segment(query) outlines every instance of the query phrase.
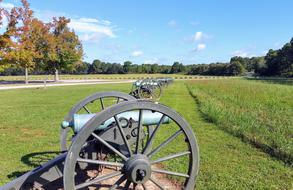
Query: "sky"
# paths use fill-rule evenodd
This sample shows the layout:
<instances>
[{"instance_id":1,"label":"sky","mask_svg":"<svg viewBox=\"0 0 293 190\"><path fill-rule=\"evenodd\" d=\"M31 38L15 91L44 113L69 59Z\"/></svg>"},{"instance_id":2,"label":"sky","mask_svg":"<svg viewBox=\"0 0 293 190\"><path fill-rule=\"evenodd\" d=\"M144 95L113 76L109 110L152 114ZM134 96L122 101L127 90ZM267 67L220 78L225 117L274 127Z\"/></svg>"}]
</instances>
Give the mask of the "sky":
<instances>
[{"instance_id":1,"label":"sky","mask_svg":"<svg viewBox=\"0 0 293 190\"><path fill-rule=\"evenodd\" d=\"M35 16L46 22L51 21L53 16L65 16L71 19L70 27L77 33L84 46L84 60L88 62L98 59L108 62L122 63L128 60L136 64L149 63L154 63L171 65L176 60L186 65L191 64L218 62L228 62L232 56L239 56L248 57L265 55L269 49L278 49L293 37L293 0L287 0L171 0L65 0L29 0ZM2 7L12 7L19 4L19 0L3 0Z\"/></svg>"}]
</instances>

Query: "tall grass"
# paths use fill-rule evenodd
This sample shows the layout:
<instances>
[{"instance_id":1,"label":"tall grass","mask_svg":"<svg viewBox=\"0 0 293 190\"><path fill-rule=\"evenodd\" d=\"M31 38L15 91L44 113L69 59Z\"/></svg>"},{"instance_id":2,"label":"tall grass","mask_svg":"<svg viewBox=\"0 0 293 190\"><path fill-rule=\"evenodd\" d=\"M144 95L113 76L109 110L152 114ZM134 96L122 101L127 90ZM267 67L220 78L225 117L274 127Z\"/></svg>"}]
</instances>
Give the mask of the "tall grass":
<instances>
[{"instance_id":1,"label":"tall grass","mask_svg":"<svg viewBox=\"0 0 293 190\"><path fill-rule=\"evenodd\" d=\"M215 123L219 126L233 134L242 138L263 149L264 151L269 153L292 165L293 163L293 87L288 85L267 84L259 82L243 80L219 80L215 81L208 80L204 81L196 81L188 82L188 86L191 93L197 100L199 104L201 112L206 116L206 118Z\"/></svg>"}]
</instances>

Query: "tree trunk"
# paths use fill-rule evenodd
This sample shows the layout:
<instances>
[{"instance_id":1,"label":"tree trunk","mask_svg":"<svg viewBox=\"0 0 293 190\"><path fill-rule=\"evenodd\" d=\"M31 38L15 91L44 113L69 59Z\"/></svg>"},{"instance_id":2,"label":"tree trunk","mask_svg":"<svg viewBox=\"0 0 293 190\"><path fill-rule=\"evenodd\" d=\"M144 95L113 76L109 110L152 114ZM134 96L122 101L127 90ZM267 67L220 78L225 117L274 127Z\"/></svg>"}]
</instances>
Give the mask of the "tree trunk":
<instances>
[{"instance_id":1,"label":"tree trunk","mask_svg":"<svg viewBox=\"0 0 293 190\"><path fill-rule=\"evenodd\" d=\"M28 84L29 80L28 82L28 68L25 68L25 84Z\"/></svg>"},{"instance_id":2,"label":"tree trunk","mask_svg":"<svg viewBox=\"0 0 293 190\"><path fill-rule=\"evenodd\" d=\"M55 72L54 81L57 82L59 81L59 78L58 69L55 69Z\"/></svg>"}]
</instances>

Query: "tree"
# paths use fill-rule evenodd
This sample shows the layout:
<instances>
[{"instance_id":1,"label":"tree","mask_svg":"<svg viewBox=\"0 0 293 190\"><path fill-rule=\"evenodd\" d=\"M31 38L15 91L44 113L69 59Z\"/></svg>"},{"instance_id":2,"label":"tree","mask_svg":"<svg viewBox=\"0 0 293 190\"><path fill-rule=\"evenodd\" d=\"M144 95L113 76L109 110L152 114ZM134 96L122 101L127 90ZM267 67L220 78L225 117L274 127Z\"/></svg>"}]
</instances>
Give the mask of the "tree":
<instances>
[{"instance_id":1,"label":"tree","mask_svg":"<svg viewBox=\"0 0 293 190\"><path fill-rule=\"evenodd\" d=\"M231 75L235 76L243 74L244 70L245 70L242 64L238 61L233 61L235 62L230 63L227 69L228 69L228 73Z\"/></svg>"},{"instance_id":2,"label":"tree","mask_svg":"<svg viewBox=\"0 0 293 190\"><path fill-rule=\"evenodd\" d=\"M73 73L76 74L88 74L89 67L89 63L85 62L77 62L74 64L74 68Z\"/></svg>"},{"instance_id":3,"label":"tree","mask_svg":"<svg viewBox=\"0 0 293 190\"><path fill-rule=\"evenodd\" d=\"M288 44L287 42L281 49L275 50L269 50L265 57L265 70L262 74L269 76L277 76L292 77L293 75L293 37Z\"/></svg>"},{"instance_id":4,"label":"tree","mask_svg":"<svg viewBox=\"0 0 293 190\"><path fill-rule=\"evenodd\" d=\"M279 70L281 76L288 77L293 76L293 42L291 39L290 43L285 44L281 50L280 51L280 55L279 59L280 61L279 65L280 72Z\"/></svg>"},{"instance_id":5,"label":"tree","mask_svg":"<svg viewBox=\"0 0 293 190\"><path fill-rule=\"evenodd\" d=\"M159 65L157 64L152 64L151 67L151 73L158 73L159 71Z\"/></svg>"},{"instance_id":6,"label":"tree","mask_svg":"<svg viewBox=\"0 0 293 190\"><path fill-rule=\"evenodd\" d=\"M170 73L175 73L184 72L184 65L183 64L178 62L174 62L171 69Z\"/></svg>"},{"instance_id":7,"label":"tree","mask_svg":"<svg viewBox=\"0 0 293 190\"><path fill-rule=\"evenodd\" d=\"M92 64L90 65L89 69L89 73L94 74L101 74L102 73L101 62L100 60L94 60Z\"/></svg>"},{"instance_id":8,"label":"tree","mask_svg":"<svg viewBox=\"0 0 293 190\"><path fill-rule=\"evenodd\" d=\"M266 68L265 61L264 57L252 57L251 60L252 70L253 70L255 74L259 75L263 75L265 72Z\"/></svg>"},{"instance_id":9,"label":"tree","mask_svg":"<svg viewBox=\"0 0 293 190\"><path fill-rule=\"evenodd\" d=\"M34 35L32 30L33 12L30 8L27 0L21 0L23 6L17 7L12 8L10 12L7 10L2 9L1 11L5 16L8 21L7 27L5 33L0 37L1 49L1 55L2 61L1 59L2 64L6 62L7 63L12 64L25 69L25 83L28 83L28 71L34 68L36 63L34 59L40 57L33 42L32 36ZM2 16L1 20L4 18Z\"/></svg>"},{"instance_id":10,"label":"tree","mask_svg":"<svg viewBox=\"0 0 293 190\"><path fill-rule=\"evenodd\" d=\"M8 64L11 57L10 55L13 49L13 46L14 44L12 40L12 37L16 30L16 27L18 15L16 8L14 8L9 12L3 8L0 8L0 26L2 26L4 17L8 20L8 24L4 33L0 35L0 71L3 71L6 67L10 67L9 66ZM0 1L1 3L2 1L0 0Z\"/></svg>"},{"instance_id":11,"label":"tree","mask_svg":"<svg viewBox=\"0 0 293 190\"><path fill-rule=\"evenodd\" d=\"M34 58L36 64L36 68L40 70L41 71L47 71L47 66L49 65L50 61L55 60L57 59L56 46L55 38L52 33L51 30L51 24L49 23L46 24L39 20L35 18L32 22L32 28L31 26L32 35L31 39L35 46L35 50L34 50L37 54L38 56Z\"/></svg>"},{"instance_id":12,"label":"tree","mask_svg":"<svg viewBox=\"0 0 293 190\"><path fill-rule=\"evenodd\" d=\"M270 76L279 75L280 75L280 63L279 65L280 61L279 59L280 55L280 52L278 50L274 50L270 49L266 56L265 57L265 58L267 69L265 74Z\"/></svg>"},{"instance_id":13,"label":"tree","mask_svg":"<svg viewBox=\"0 0 293 190\"><path fill-rule=\"evenodd\" d=\"M133 62L128 61L124 62L123 67L124 74L125 73L129 73L131 69L132 63Z\"/></svg>"},{"instance_id":14,"label":"tree","mask_svg":"<svg viewBox=\"0 0 293 190\"><path fill-rule=\"evenodd\" d=\"M61 17L57 18L53 18L53 22L51 24L53 32L54 40L52 44L54 51L50 57L51 59L46 63L46 67L48 71L55 71L55 81L59 80L58 70L64 69L69 70L73 68L73 64L78 61L80 61L83 55L83 50L82 45L80 41L74 31L71 31L68 26L70 19L66 19L65 17Z\"/></svg>"}]
</instances>

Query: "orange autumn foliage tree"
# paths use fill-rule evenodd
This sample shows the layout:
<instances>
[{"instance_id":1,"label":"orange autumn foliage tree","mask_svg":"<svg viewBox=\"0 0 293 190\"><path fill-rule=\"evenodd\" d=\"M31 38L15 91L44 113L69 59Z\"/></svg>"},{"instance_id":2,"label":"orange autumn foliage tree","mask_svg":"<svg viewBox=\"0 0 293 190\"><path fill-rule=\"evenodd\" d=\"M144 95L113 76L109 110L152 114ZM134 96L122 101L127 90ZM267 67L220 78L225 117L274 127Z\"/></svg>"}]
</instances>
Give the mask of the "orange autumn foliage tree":
<instances>
[{"instance_id":1,"label":"orange autumn foliage tree","mask_svg":"<svg viewBox=\"0 0 293 190\"><path fill-rule=\"evenodd\" d=\"M50 53L52 53L52 57L56 58L54 59L50 59L46 65L48 70L53 71L55 71L55 81L59 80L58 73L60 69L72 70L74 63L81 61L83 54L83 50L82 45L78 37L72 29L71 31L68 25L71 19L67 19L64 17L60 17L57 19L58 18L53 18L52 27L55 44L55 51Z\"/></svg>"},{"instance_id":2,"label":"orange autumn foliage tree","mask_svg":"<svg viewBox=\"0 0 293 190\"><path fill-rule=\"evenodd\" d=\"M5 18L7 22L6 31L2 34L0 36L0 69L3 68L8 67L10 64L12 60L12 55L15 48L15 44L13 40L13 36L14 36L17 30L16 25L18 22L19 16L18 12L16 8L12 8L10 11L6 10L3 8L1 8L0 11L0 23L2 28L3 26L3 22ZM0 0L0 1L1 3L2 1Z\"/></svg>"},{"instance_id":3,"label":"orange autumn foliage tree","mask_svg":"<svg viewBox=\"0 0 293 190\"><path fill-rule=\"evenodd\" d=\"M34 17L27 0L21 0L23 6L19 7L15 7L10 10L0 9L0 26L6 18L7 22L6 31L2 34L0 34L0 67L11 65L25 69L25 80L28 84L28 71L35 68L37 66L51 73L55 71L55 80L58 80L58 70L70 68L75 63L82 59L83 52L81 43L74 31L71 30L68 26L69 20L64 17L54 18L52 22L46 24Z\"/></svg>"},{"instance_id":4,"label":"orange autumn foliage tree","mask_svg":"<svg viewBox=\"0 0 293 190\"><path fill-rule=\"evenodd\" d=\"M13 7L10 11L6 10L2 10L7 20L7 28L3 35L0 36L1 46L1 55L2 61L25 69L25 82L28 83L28 70L33 69L35 65L34 58L39 57L35 50L35 46L31 39L32 33L31 26L33 18L33 11L29 8L29 4L26 0L22 0L22 7Z\"/></svg>"}]
</instances>

